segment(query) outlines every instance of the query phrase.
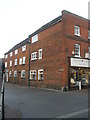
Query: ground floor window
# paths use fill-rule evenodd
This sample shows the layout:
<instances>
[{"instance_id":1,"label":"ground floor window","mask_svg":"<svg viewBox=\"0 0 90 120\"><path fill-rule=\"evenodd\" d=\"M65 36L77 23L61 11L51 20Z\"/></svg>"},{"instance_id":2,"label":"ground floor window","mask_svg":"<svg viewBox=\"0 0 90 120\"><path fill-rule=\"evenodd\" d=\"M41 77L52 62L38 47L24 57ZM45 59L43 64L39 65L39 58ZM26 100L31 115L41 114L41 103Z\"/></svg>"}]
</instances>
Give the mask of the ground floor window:
<instances>
[{"instance_id":1,"label":"ground floor window","mask_svg":"<svg viewBox=\"0 0 90 120\"><path fill-rule=\"evenodd\" d=\"M21 73L21 78L25 78L25 70L22 70Z\"/></svg>"},{"instance_id":2,"label":"ground floor window","mask_svg":"<svg viewBox=\"0 0 90 120\"><path fill-rule=\"evenodd\" d=\"M39 69L41 70L38 70L38 80L43 80L43 69Z\"/></svg>"},{"instance_id":3,"label":"ground floor window","mask_svg":"<svg viewBox=\"0 0 90 120\"><path fill-rule=\"evenodd\" d=\"M87 85L88 83L88 78L89 74L88 69L84 68L71 68L70 71L70 81L71 85L79 85L79 81L81 81L82 85Z\"/></svg>"},{"instance_id":4,"label":"ground floor window","mask_svg":"<svg viewBox=\"0 0 90 120\"><path fill-rule=\"evenodd\" d=\"M14 77L17 77L17 71L14 71Z\"/></svg>"},{"instance_id":5,"label":"ground floor window","mask_svg":"<svg viewBox=\"0 0 90 120\"><path fill-rule=\"evenodd\" d=\"M31 70L30 73L30 80L36 80L36 70Z\"/></svg>"}]
</instances>

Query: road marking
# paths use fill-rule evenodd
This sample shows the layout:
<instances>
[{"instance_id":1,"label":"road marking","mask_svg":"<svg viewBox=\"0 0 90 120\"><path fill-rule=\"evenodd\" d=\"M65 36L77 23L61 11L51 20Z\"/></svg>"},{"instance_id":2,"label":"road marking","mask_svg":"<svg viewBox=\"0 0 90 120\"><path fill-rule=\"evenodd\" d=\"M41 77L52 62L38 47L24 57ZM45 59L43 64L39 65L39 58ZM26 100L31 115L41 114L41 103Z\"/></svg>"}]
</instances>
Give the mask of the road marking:
<instances>
[{"instance_id":1,"label":"road marking","mask_svg":"<svg viewBox=\"0 0 90 120\"><path fill-rule=\"evenodd\" d=\"M64 115L62 115L55 118L68 118L78 115L88 112L90 109L85 109L83 110L82 110L75 112Z\"/></svg>"}]
</instances>

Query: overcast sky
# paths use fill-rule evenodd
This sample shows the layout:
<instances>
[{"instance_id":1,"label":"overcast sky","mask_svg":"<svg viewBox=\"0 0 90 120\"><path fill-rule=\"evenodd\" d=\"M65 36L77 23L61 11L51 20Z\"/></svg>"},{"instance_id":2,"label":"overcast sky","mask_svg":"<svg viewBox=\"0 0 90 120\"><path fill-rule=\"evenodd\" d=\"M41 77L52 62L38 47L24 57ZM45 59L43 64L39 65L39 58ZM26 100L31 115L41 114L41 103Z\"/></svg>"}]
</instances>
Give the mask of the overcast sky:
<instances>
[{"instance_id":1,"label":"overcast sky","mask_svg":"<svg viewBox=\"0 0 90 120\"><path fill-rule=\"evenodd\" d=\"M52 20L60 15L62 10L67 10L71 12L86 18L88 19L88 4L89 0L0 0L0 58L4 57L4 53L8 51L10 49L16 44L27 38L28 36L29 35L35 31L43 25Z\"/></svg>"}]
</instances>

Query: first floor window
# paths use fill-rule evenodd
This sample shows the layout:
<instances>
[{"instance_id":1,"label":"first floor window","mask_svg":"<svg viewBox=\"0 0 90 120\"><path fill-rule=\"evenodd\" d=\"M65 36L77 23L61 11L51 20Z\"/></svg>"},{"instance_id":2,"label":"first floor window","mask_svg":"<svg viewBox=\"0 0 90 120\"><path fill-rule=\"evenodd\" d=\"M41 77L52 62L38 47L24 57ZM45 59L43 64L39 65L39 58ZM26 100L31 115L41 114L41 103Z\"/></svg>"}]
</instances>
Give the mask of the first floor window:
<instances>
[{"instance_id":1,"label":"first floor window","mask_svg":"<svg viewBox=\"0 0 90 120\"><path fill-rule=\"evenodd\" d=\"M42 59L42 49L39 49L38 52L38 59Z\"/></svg>"},{"instance_id":2,"label":"first floor window","mask_svg":"<svg viewBox=\"0 0 90 120\"><path fill-rule=\"evenodd\" d=\"M21 73L21 78L25 78L25 70L22 70Z\"/></svg>"},{"instance_id":3,"label":"first floor window","mask_svg":"<svg viewBox=\"0 0 90 120\"><path fill-rule=\"evenodd\" d=\"M9 77L12 77L12 73L13 72L9 71Z\"/></svg>"},{"instance_id":4,"label":"first floor window","mask_svg":"<svg viewBox=\"0 0 90 120\"><path fill-rule=\"evenodd\" d=\"M19 65L23 64L22 63L22 58L20 58L19 61Z\"/></svg>"},{"instance_id":5,"label":"first floor window","mask_svg":"<svg viewBox=\"0 0 90 120\"><path fill-rule=\"evenodd\" d=\"M14 71L14 77L17 77L17 71Z\"/></svg>"},{"instance_id":6,"label":"first floor window","mask_svg":"<svg viewBox=\"0 0 90 120\"><path fill-rule=\"evenodd\" d=\"M15 59L15 65L17 65L17 59Z\"/></svg>"},{"instance_id":7,"label":"first floor window","mask_svg":"<svg viewBox=\"0 0 90 120\"><path fill-rule=\"evenodd\" d=\"M6 60L8 58L8 54L6 54L5 56Z\"/></svg>"},{"instance_id":8,"label":"first floor window","mask_svg":"<svg viewBox=\"0 0 90 120\"><path fill-rule=\"evenodd\" d=\"M37 58L37 52L33 52L31 55L31 60L36 60Z\"/></svg>"},{"instance_id":9,"label":"first floor window","mask_svg":"<svg viewBox=\"0 0 90 120\"><path fill-rule=\"evenodd\" d=\"M80 44L75 44L74 48L75 46L75 57L80 57Z\"/></svg>"},{"instance_id":10,"label":"first floor window","mask_svg":"<svg viewBox=\"0 0 90 120\"><path fill-rule=\"evenodd\" d=\"M24 56L23 58L23 64L25 64L25 62L26 58Z\"/></svg>"},{"instance_id":11,"label":"first floor window","mask_svg":"<svg viewBox=\"0 0 90 120\"><path fill-rule=\"evenodd\" d=\"M12 61L10 61L10 66L12 66Z\"/></svg>"},{"instance_id":12,"label":"first floor window","mask_svg":"<svg viewBox=\"0 0 90 120\"><path fill-rule=\"evenodd\" d=\"M88 30L88 38L90 41L90 30Z\"/></svg>"},{"instance_id":13,"label":"first floor window","mask_svg":"<svg viewBox=\"0 0 90 120\"><path fill-rule=\"evenodd\" d=\"M39 69L41 70L38 70L38 80L43 80L43 69Z\"/></svg>"},{"instance_id":14,"label":"first floor window","mask_svg":"<svg viewBox=\"0 0 90 120\"><path fill-rule=\"evenodd\" d=\"M30 73L30 79L32 80L36 80L36 70L31 70Z\"/></svg>"}]
</instances>

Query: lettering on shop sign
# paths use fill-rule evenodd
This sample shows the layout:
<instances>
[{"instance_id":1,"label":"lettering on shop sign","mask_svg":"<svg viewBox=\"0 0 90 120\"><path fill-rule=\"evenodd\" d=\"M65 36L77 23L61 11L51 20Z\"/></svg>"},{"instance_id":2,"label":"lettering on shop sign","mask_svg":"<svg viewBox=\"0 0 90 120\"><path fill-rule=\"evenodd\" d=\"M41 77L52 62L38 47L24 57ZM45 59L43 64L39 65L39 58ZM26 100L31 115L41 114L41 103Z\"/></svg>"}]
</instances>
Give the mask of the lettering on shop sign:
<instances>
[{"instance_id":1,"label":"lettering on shop sign","mask_svg":"<svg viewBox=\"0 0 90 120\"><path fill-rule=\"evenodd\" d=\"M75 58L71 58L71 66L80 67L90 67L90 60L86 59Z\"/></svg>"}]
</instances>

